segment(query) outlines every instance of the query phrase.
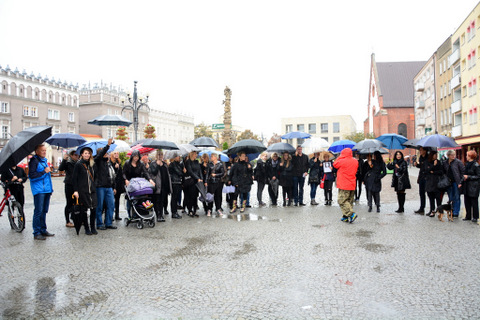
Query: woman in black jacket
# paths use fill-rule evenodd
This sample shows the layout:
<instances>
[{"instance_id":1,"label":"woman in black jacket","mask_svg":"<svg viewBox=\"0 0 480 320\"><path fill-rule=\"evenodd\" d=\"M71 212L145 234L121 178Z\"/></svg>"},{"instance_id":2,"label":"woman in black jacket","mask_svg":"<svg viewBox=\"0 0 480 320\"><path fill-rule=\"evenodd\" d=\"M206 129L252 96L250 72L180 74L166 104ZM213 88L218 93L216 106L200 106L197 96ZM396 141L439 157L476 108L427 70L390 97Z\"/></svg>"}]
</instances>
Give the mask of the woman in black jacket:
<instances>
[{"instance_id":1,"label":"woman in black jacket","mask_svg":"<svg viewBox=\"0 0 480 320\"><path fill-rule=\"evenodd\" d=\"M74 227L73 223L70 222L70 216L74 202L72 197L74 190L72 182L72 178L75 164L78 160L78 156L74 149L64 156L64 157L58 168L59 171L65 171L64 188L66 200L66 205L64 211L66 223L66 227Z\"/></svg>"},{"instance_id":2,"label":"woman in black jacket","mask_svg":"<svg viewBox=\"0 0 480 320\"><path fill-rule=\"evenodd\" d=\"M435 201L437 204L437 206L441 205L441 193L437 186L440 178L444 172L442 164L437 158L437 151L431 151L428 155L428 159L424 162L425 168L425 173L426 185L425 187L430 204L430 213L425 214L431 217L435 217L436 213Z\"/></svg>"},{"instance_id":3,"label":"woman in black jacket","mask_svg":"<svg viewBox=\"0 0 480 320\"><path fill-rule=\"evenodd\" d=\"M211 160L208 165L207 176L206 180L208 188L207 189L208 193L213 194L214 198L215 205L215 209L218 215L221 216L223 215L223 210L221 207L222 202L222 198L223 178L225 174L225 168L222 162L218 160L218 154L212 153L210 158ZM212 211L213 207L213 202L209 202L211 203L207 203L207 216L211 216Z\"/></svg>"},{"instance_id":4,"label":"woman in black jacket","mask_svg":"<svg viewBox=\"0 0 480 320\"><path fill-rule=\"evenodd\" d=\"M80 154L80 160L76 162L72 178L72 182L74 189L73 195L74 195L80 205L80 219L85 228L85 233L88 235L97 234L96 227L96 215L97 199L95 181L95 175L93 167L94 163L92 155L92 149L86 147L81 149ZM90 226L88 223L87 210L90 209Z\"/></svg>"},{"instance_id":5,"label":"woman in black jacket","mask_svg":"<svg viewBox=\"0 0 480 320\"><path fill-rule=\"evenodd\" d=\"M167 164L163 160L164 155L162 151L158 149L156 156L156 160L152 162L149 166L149 172L155 182L155 187L154 191L153 198L154 207L157 219L157 222L165 222L164 213L168 216L168 196L172 191L172 186Z\"/></svg>"},{"instance_id":6,"label":"woman in black jacket","mask_svg":"<svg viewBox=\"0 0 480 320\"><path fill-rule=\"evenodd\" d=\"M332 202L333 184L335 180L335 174L336 170L333 166L333 162L330 159L330 155L327 153L324 154L324 159L322 163L320 175L322 180L323 176L324 178L324 187L325 205L332 205Z\"/></svg>"},{"instance_id":7,"label":"woman in black jacket","mask_svg":"<svg viewBox=\"0 0 480 320\"><path fill-rule=\"evenodd\" d=\"M265 185L268 183L267 168L267 161L268 153L264 152L260 155L260 159L258 159L254 172L254 178L257 182L257 198L259 206L262 207L266 205L262 200L262 197Z\"/></svg>"},{"instance_id":8,"label":"woman in black jacket","mask_svg":"<svg viewBox=\"0 0 480 320\"><path fill-rule=\"evenodd\" d=\"M232 213L236 211L237 207L237 199L240 194L243 200L240 212L244 212L245 210L248 194L251 190L251 186L253 183L253 170L244 151L238 152L239 161L234 164L231 170L231 181L235 188L235 192L232 210L230 212Z\"/></svg>"},{"instance_id":9,"label":"woman in black jacket","mask_svg":"<svg viewBox=\"0 0 480 320\"><path fill-rule=\"evenodd\" d=\"M275 151L271 156L271 158L267 160L266 165L267 176L268 184L268 190L272 206L277 206L278 193L280 173L280 160L277 153Z\"/></svg>"},{"instance_id":10,"label":"woman in black jacket","mask_svg":"<svg viewBox=\"0 0 480 320\"><path fill-rule=\"evenodd\" d=\"M365 161L363 169L364 175L364 184L367 192L368 208L368 212L372 212L372 197L377 207L377 212L380 212L380 193L382 188L381 179L386 176L386 167L380 152L376 151L373 155L373 159L370 153L367 157L367 161Z\"/></svg>"},{"instance_id":11,"label":"woman in black jacket","mask_svg":"<svg viewBox=\"0 0 480 320\"><path fill-rule=\"evenodd\" d=\"M14 196L16 201L21 204L22 208L24 205L24 184L28 178L23 168L16 166L6 169L1 175L1 181L6 182L11 193Z\"/></svg>"},{"instance_id":12,"label":"woman in black jacket","mask_svg":"<svg viewBox=\"0 0 480 320\"><path fill-rule=\"evenodd\" d=\"M408 172L408 167L407 163L404 159L403 152L397 151L394 156L394 160L386 166L389 168L387 169L394 170L392 178L392 186L397 194L397 199L399 207L395 212L398 213L403 213L406 196L405 190L411 188Z\"/></svg>"},{"instance_id":13,"label":"woman in black jacket","mask_svg":"<svg viewBox=\"0 0 480 320\"><path fill-rule=\"evenodd\" d=\"M198 193L197 184L198 182L203 183L203 176L202 169L200 164L197 160L197 152L192 150L189 154L185 163L186 172L185 177L184 184L185 204L188 210L188 215L191 217L199 217L197 213L197 203Z\"/></svg>"},{"instance_id":14,"label":"woman in black jacket","mask_svg":"<svg viewBox=\"0 0 480 320\"><path fill-rule=\"evenodd\" d=\"M279 167L280 175L280 181L279 183L282 188L283 202L283 206L291 206L293 198L292 199L293 183L293 166L291 162L292 157L288 152L284 152L280 161ZM288 203L287 205L286 198L288 195Z\"/></svg>"},{"instance_id":15,"label":"woman in black jacket","mask_svg":"<svg viewBox=\"0 0 480 320\"><path fill-rule=\"evenodd\" d=\"M466 217L462 220L466 221L470 220L476 223L479 217L479 206L480 178L480 164L476 161L477 157L477 153L473 150L467 151L467 162L465 166L465 170L462 184L464 192L464 201L466 212Z\"/></svg>"},{"instance_id":16,"label":"woman in black jacket","mask_svg":"<svg viewBox=\"0 0 480 320\"><path fill-rule=\"evenodd\" d=\"M168 167L169 172L172 185L172 192L171 196L170 203L172 214L172 218L177 219L181 219L182 217L178 212L178 203L180 199L182 190L182 183L185 170L186 171L184 167L182 162L180 162L180 156L176 156L170 163Z\"/></svg>"},{"instance_id":17,"label":"woman in black jacket","mask_svg":"<svg viewBox=\"0 0 480 320\"><path fill-rule=\"evenodd\" d=\"M321 179L320 175L322 170L321 165L320 153L318 153L320 152L314 153L313 157L309 160L309 177L308 182L310 185L310 191L311 205L316 205L320 204L315 201L316 193L318 187Z\"/></svg>"},{"instance_id":18,"label":"woman in black jacket","mask_svg":"<svg viewBox=\"0 0 480 320\"><path fill-rule=\"evenodd\" d=\"M119 212L120 200L121 194L125 192L125 181L123 178L123 170L119 156L119 151L114 151L110 153L110 158L108 164L114 170L115 174L114 192L115 210L115 220L122 220L119 216Z\"/></svg>"}]
</instances>

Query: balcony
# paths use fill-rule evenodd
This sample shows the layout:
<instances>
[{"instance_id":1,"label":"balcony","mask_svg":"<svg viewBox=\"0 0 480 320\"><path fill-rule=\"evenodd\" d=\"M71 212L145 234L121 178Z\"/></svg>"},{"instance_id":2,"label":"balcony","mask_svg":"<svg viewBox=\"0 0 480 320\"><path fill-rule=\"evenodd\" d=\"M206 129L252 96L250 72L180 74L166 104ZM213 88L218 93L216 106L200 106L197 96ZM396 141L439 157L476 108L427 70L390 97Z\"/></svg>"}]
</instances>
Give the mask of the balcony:
<instances>
[{"instance_id":1,"label":"balcony","mask_svg":"<svg viewBox=\"0 0 480 320\"><path fill-rule=\"evenodd\" d=\"M461 50L457 49L449 56L448 61L448 66L449 68L460 59L460 51Z\"/></svg>"},{"instance_id":2,"label":"balcony","mask_svg":"<svg viewBox=\"0 0 480 320\"><path fill-rule=\"evenodd\" d=\"M452 78L450 82L450 91L452 91L459 86L460 86L461 82L460 74L458 74Z\"/></svg>"},{"instance_id":3,"label":"balcony","mask_svg":"<svg viewBox=\"0 0 480 320\"><path fill-rule=\"evenodd\" d=\"M415 91L419 92L420 91L424 91L425 89L425 83L417 82L415 85Z\"/></svg>"},{"instance_id":4,"label":"balcony","mask_svg":"<svg viewBox=\"0 0 480 320\"><path fill-rule=\"evenodd\" d=\"M420 101L416 101L415 104L415 108L417 109L421 109L425 108L425 101L423 100L418 100Z\"/></svg>"},{"instance_id":5,"label":"balcony","mask_svg":"<svg viewBox=\"0 0 480 320\"><path fill-rule=\"evenodd\" d=\"M416 125L419 126L425 126L425 119L423 118L418 118L417 116L416 121Z\"/></svg>"},{"instance_id":6,"label":"balcony","mask_svg":"<svg viewBox=\"0 0 480 320\"><path fill-rule=\"evenodd\" d=\"M462 107L461 103L461 99L458 99L458 100L452 103L451 106L451 113L454 114L460 111L461 111L461 107Z\"/></svg>"},{"instance_id":7,"label":"balcony","mask_svg":"<svg viewBox=\"0 0 480 320\"><path fill-rule=\"evenodd\" d=\"M462 127L461 125L457 125L457 126L452 127L452 137L454 138L462 135Z\"/></svg>"}]
</instances>

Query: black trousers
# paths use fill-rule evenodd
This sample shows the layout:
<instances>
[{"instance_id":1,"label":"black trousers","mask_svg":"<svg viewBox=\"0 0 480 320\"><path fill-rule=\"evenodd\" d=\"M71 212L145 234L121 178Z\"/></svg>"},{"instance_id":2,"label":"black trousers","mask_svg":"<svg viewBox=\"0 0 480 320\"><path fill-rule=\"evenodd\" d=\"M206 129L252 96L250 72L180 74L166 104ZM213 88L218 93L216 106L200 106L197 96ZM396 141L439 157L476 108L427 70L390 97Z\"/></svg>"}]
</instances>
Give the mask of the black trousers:
<instances>
[{"instance_id":1,"label":"black trousers","mask_svg":"<svg viewBox=\"0 0 480 320\"><path fill-rule=\"evenodd\" d=\"M67 184L65 184L64 188L66 200L66 204L65 207L64 212L66 223L69 223L70 221L70 217L72 210L73 205L74 203L74 199L72 198L74 191L73 185Z\"/></svg>"},{"instance_id":2,"label":"black trousers","mask_svg":"<svg viewBox=\"0 0 480 320\"><path fill-rule=\"evenodd\" d=\"M162 188L160 193L158 194L153 194L153 199L154 209L157 216L158 217L162 216L164 212L168 206L168 195L167 191Z\"/></svg>"},{"instance_id":3,"label":"black trousers","mask_svg":"<svg viewBox=\"0 0 480 320\"><path fill-rule=\"evenodd\" d=\"M293 187L291 186L286 187L282 186L282 191L283 201L285 205L286 203L286 196L288 196L289 201L287 202L291 203L293 199L292 197Z\"/></svg>"},{"instance_id":4,"label":"black trousers","mask_svg":"<svg viewBox=\"0 0 480 320\"><path fill-rule=\"evenodd\" d=\"M381 206L380 205L380 192L374 192L367 190L367 196L368 206L371 207L372 205L372 199L377 207Z\"/></svg>"},{"instance_id":5,"label":"black trousers","mask_svg":"<svg viewBox=\"0 0 480 320\"><path fill-rule=\"evenodd\" d=\"M177 213L178 201L180 200L181 196L182 188L181 184L172 184L172 192L170 202L172 214Z\"/></svg>"},{"instance_id":6,"label":"black trousers","mask_svg":"<svg viewBox=\"0 0 480 320\"><path fill-rule=\"evenodd\" d=\"M185 205L187 208L189 213L190 212L196 213L197 207L198 190L195 184L190 186L185 187L184 192L185 197L184 198Z\"/></svg>"},{"instance_id":7,"label":"black trousers","mask_svg":"<svg viewBox=\"0 0 480 320\"><path fill-rule=\"evenodd\" d=\"M424 210L426 205L426 181L425 179L421 179L419 182L419 187L420 205L420 210Z\"/></svg>"},{"instance_id":8,"label":"black trousers","mask_svg":"<svg viewBox=\"0 0 480 320\"><path fill-rule=\"evenodd\" d=\"M213 208L213 203L215 203L215 210L217 211L221 209L222 199L222 191L223 185L222 181L217 183L212 183L208 184L207 192L213 194L214 196L214 202L211 202L207 204L208 210L212 210Z\"/></svg>"},{"instance_id":9,"label":"black trousers","mask_svg":"<svg viewBox=\"0 0 480 320\"><path fill-rule=\"evenodd\" d=\"M276 193L274 190L271 183L268 183L268 191L270 198L272 204L275 205L277 204L278 194L278 189L279 185L277 181L276 189Z\"/></svg>"},{"instance_id":10,"label":"black trousers","mask_svg":"<svg viewBox=\"0 0 480 320\"><path fill-rule=\"evenodd\" d=\"M430 208L430 212L432 212L436 210L435 203L436 201L437 207L441 205L441 193L437 191L435 192L427 192L428 198L429 198Z\"/></svg>"},{"instance_id":11,"label":"black trousers","mask_svg":"<svg viewBox=\"0 0 480 320\"><path fill-rule=\"evenodd\" d=\"M333 180L325 180L324 183L324 191L325 201L332 201L332 194Z\"/></svg>"},{"instance_id":12,"label":"black trousers","mask_svg":"<svg viewBox=\"0 0 480 320\"><path fill-rule=\"evenodd\" d=\"M24 189L23 185L13 184L9 186L10 192L15 198L17 202L21 204L23 208L25 202L24 197Z\"/></svg>"},{"instance_id":13,"label":"black trousers","mask_svg":"<svg viewBox=\"0 0 480 320\"><path fill-rule=\"evenodd\" d=\"M115 218L119 218L119 213L120 199L122 194L117 192L114 196L114 206Z\"/></svg>"},{"instance_id":14,"label":"black trousers","mask_svg":"<svg viewBox=\"0 0 480 320\"><path fill-rule=\"evenodd\" d=\"M87 212L89 208L85 206L81 205L80 208L80 214L82 218L82 225L84 225L86 231L92 230L91 231L97 230L96 229L96 207L92 208L90 208L90 218L88 222L88 219Z\"/></svg>"},{"instance_id":15,"label":"black trousers","mask_svg":"<svg viewBox=\"0 0 480 320\"><path fill-rule=\"evenodd\" d=\"M479 201L478 203L479 198L477 197L469 197L468 195L464 195L464 201L466 213L466 219L479 219Z\"/></svg>"},{"instance_id":16,"label":"black trousers","mask_svg":"<svg viewBox=\"0 0 480 320\"><path fill-rule=\"evenodd\" d=\"M262 196L265 185L265 183L261 182L257 182L257 199L259 203L260 203L264 202L262 200Z\"/></svg>"}]
</instances>

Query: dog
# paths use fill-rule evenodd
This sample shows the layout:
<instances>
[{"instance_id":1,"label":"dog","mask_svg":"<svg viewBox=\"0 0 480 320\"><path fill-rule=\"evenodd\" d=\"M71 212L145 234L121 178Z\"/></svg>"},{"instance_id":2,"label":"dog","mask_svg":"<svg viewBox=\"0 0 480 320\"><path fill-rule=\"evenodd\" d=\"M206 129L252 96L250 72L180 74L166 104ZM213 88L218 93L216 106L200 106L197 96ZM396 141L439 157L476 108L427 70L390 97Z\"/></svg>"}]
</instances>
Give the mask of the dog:
<instances>
[{"instance_id":1,"label":"dog","mask_svg":"<svg viewBox=\"0 0 480 320\"><path fill-rule=\"evenodd\" d=\"M441 204L443 205L438 206L437 210L438 214L438 219L443 222L443 216L445 211L447 214L448 221L453 222L453 218L452 201L448 201L446 204Z\"/></svg>"}]
</instances>

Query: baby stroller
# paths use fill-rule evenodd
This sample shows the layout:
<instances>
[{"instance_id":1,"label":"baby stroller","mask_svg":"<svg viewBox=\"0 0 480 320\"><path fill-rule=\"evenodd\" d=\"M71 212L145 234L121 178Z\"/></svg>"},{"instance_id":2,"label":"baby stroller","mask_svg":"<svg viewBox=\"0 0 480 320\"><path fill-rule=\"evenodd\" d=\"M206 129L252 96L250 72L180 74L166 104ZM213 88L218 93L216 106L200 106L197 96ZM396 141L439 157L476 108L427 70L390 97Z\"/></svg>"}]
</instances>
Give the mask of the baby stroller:
<instances>
[{"instance_id":1,"label":"baby stroller","mask_svg":"<svg viewBox=\"0 0 480 320\"><path fill-rule=\"evenodd\" d=\"M136 223L137 229L143 229L145 223L152 228L155 226L155 213L152 201L153 185L144 178L132 178L129 184L126 188L126 198L130 203L130 208L128 211L128 218L123 219L126 226L127 226L131 223Z\"/></svg>"}]
</instances>

